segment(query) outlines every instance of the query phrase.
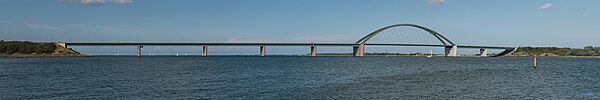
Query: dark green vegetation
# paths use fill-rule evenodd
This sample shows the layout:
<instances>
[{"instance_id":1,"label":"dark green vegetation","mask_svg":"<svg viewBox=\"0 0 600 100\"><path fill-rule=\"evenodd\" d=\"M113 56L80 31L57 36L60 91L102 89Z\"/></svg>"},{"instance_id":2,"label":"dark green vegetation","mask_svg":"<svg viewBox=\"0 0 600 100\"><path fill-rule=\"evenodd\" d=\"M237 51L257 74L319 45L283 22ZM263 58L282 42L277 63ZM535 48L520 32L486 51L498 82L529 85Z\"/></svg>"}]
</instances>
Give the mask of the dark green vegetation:
<instances>
[{"instance_id":1,"label":"dark green vegetation","mask_svg":"<svg viewBox=\"0 0 600 100\"><path fill-rule=\"evenodd\" d=\"M513 54L518 55L525 55L530 56L534 54L535 52L537 55L546 56L600 56L600 47L587 46L583 48L570 48L546 47L521 47Z\"/></svg>"},{"instance_id":2,"label":"dark green vegetation","mask_svg":"<svg viewBox=\"0 0 600 100\"><path fill-rule=\"evenodd\" d=\"M53 43L38 43L26 41L8 41L0 40L0 54L52 54L55 50L58 47Z\"/></svg>"}]
</instances>

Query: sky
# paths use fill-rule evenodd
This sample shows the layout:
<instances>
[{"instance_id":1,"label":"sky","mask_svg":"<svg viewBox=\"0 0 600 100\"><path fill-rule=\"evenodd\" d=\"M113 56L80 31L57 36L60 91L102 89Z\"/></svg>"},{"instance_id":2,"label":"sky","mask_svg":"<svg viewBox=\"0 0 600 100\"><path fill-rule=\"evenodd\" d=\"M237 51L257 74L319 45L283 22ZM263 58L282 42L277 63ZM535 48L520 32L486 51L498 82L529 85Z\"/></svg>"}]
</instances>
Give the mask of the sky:
<instances>
[{"instance_id":1,"label":"sky","mask_svg":"<svg viewBox=\"0 0 600 100\"><path fill-rule=\"evenodd\" d=\"M580 48L587 45L600 46L600 32L597 31L600 25L600 1L595 0L462 0L0 0L0 39L5 40L78 42L332 42L341 43L354 42L369 33L377 29L388 25L405 23L416 24L428 27L444 35L457 44L472 45L517 46L551 46Z\"/></svg>"}]
</instances>

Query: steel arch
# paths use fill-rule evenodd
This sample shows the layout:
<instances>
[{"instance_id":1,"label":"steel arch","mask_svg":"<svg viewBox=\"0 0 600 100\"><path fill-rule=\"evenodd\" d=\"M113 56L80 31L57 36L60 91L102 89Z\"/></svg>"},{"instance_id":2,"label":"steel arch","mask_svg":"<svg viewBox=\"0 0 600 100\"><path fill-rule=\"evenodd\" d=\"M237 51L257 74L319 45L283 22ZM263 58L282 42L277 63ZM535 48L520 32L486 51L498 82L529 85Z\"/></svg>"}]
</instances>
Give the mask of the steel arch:
<instances>
[{"instance_id":1,"label":"steel arch","mask_svg":"<svg viewBox=\"0 0 600 100\"><path fill-rule=\"evenodd\" d=\"M442 35L428 28L421 26L413 24L394 24L396 25L392 25L381 28L373 32L372 32L359 40L355 43L362 44L364 44L370 39L374 36L385 30L396 27L403 27L401 26L413 27L421 29L429 33L435 37L441 42L445 45L452 44L448 46L451 46L456 45L448 39Z\"/></svg>"}]
</instances>

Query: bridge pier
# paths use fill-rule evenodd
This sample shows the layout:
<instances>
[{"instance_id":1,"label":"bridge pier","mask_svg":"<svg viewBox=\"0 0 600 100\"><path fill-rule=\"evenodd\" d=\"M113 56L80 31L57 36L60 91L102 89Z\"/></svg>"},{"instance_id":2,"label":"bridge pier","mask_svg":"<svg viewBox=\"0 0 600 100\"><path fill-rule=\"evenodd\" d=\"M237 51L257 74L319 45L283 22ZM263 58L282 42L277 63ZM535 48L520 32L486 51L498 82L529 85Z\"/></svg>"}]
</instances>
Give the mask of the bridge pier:
<instances>
[{"instance_id":1,"label":"bridge pier","mask_svg":"<svg viewBox=\"0 0 600 100\"><path fill-rule=\"evenodd\" d=\"M207 56L208 52L207 46L205 45L204 44L203 49L202 56L205 57Z\"/></svg>"},{"instance_id":2,"label":"bridge pier","mask_svg":"<svg viewBox=\"0 0 600 100\"><path fill-rule=\"evenodd\" d=\"M360 57L364 56L364 49L365 45L363 44L359 44L358 46L354 46L353 49L353 53L355 57Z\"/></svg>"},{"instance_id":3,"label":"bridge pier","mask_svg":"<svg viewBox=\"0 0 600 100\"><path fill-rule=\"evenodd\" d=\"M137 51L137 56L140 57L141 57L141 48L142 50L143 46L138 46Z\"/></svg>"},{"instance_id":4,"label":"bridge pier","mask_svg":"<svg viewBox=\"0 0 600 100\"><path fill-rule=\"evenodd\" d=\"M316 46L312 45L314 46L311 46L311 56L316 56L317 55L316 52Z\"/></svg>"},{"instance_id":5,"label":"bridge pier","mask_svg":"<svg viewBox=\"0 0 600 100\"><path fill-rule=\"evenodd\" d=\"M485 57L487 57L487 49L483 48L481 48L480 51L480 56Z\"/></svg>"},{"instance_id":6,"label":"bridge pier","mask_svg":"<svg viewBox=\"0 0 600 100\"><path fill-rule=\"evenodd\" d=\"M265 56L266 52L265 46L261 45L260 48L260 56L263 57Z\"/></svg>"},{"instance_id":7,"label":"bridge pier","mask_svg":"<svg viewBox=\"0 0 600 100\"><path fill-rule=\"evenodd\" d=\"M457 45L452 45L454 46L446 46L445 49L445 56L448 57L453 57L457 56Z\"/></svg>"}]
</instances>

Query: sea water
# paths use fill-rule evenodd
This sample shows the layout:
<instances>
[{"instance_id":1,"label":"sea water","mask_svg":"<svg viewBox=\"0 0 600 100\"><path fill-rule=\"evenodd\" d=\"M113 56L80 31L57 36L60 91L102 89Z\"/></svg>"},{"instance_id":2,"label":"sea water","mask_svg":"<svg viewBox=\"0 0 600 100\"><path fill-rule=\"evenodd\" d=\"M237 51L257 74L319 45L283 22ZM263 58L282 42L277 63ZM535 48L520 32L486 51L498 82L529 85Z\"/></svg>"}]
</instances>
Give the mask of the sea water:
<instances>
[{"instance_id":1,"label":"sea water","mask_svg":"<svg viewBox=\"0 0 600 100\"><path fill-rule=\"evenodd\" d=\"M534 70L532 58L526 57L481 58L473 57L371 57L310 57L288 56L266 57L232 56L216 57L172 57L70 57L46 58L0 58L0 99L600 99L600 58L538 58L538 66Z\"/></svg>"}]
</instances>

